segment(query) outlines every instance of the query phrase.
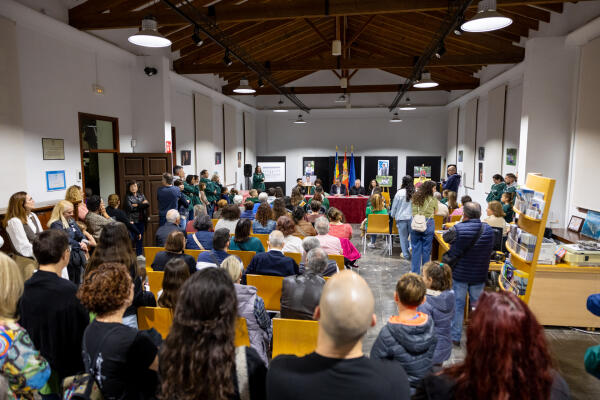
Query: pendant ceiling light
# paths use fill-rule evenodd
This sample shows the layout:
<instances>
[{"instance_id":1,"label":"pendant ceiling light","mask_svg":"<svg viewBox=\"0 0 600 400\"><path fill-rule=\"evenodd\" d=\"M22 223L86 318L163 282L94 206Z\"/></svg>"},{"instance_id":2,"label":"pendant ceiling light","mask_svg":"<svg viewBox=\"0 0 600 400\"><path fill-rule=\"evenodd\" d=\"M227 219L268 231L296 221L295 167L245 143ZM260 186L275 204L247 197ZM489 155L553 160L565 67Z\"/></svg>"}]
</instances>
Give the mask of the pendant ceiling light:
<instances>
[{"instance_id":1,"label":"pendant ceiling light","mask_svg":"<svg viewBox=\"0 0 600 400\"><path fill-rule=\"evenodd\" d=\"M147 17L142 20L141 30L128 38L128 41L134 44L145 47L158 48L170 46L172 42L157 31L157 24L156 20L152 17Z\"/></svg>"},{"instance_id":2,"label":"pendant ceiling light","mask_svg":"<svg viewBox=\"0 0 600 400\"><path fill-rule=\"evenodd\" d=\"M504 28L512 24L512 19L503 15L496 11L496 0L481 0L478 5L478 13L468 21L464 22L461 26L461 30L468 32L488 32Z\"/></svg>"},{"instance_id":3,"label":"pendant ceiling light","mask_svg":"<svg viewBox=\"0 0 600 400\"><path fill-rule=\"evenodd\" d=\"M399 110L406 111L411 111L416 109L416 107L412 105L411 106L410 100L411 99L407 97L406 102L403 106L399 107Z\"/></svg>"},{"instance_id":4,"label":"pendant ceiling light","mask_svg":"<svg viewBox=\"0 0 600 400\"><path fill-rule=\"evenodd\" d=\"M284 103L282 99L280 99L277 104L277 108L274 109L273 112L280 113L286 113L290 110L284 108Z\"/></svg>"},{"instance_id":5,"label":"pendant ceiling light","mask_svg":"<svg viewBox=\"0 0 600 400\"><path fill-rule=\"evenodd\" d=\"M336 39L332 41L332 55L335 56L341 56L342 52L342 48L341 41L342 40Z\"/></svg>"},{"instance_id":6,"label":"pendant ceiling light","mask_svg":"<svg viewBox=\"0 0 600 400\"><path fill-rule=\"evenodd\" d=\"M388 121L391 123L398 123L403 121L399 118L399 116L397 112L393 114L393 118Z\"/></svg>"},{"instance_id":7,"label":"pendant ceiling light","mask_svg":"<svg viewBox=\"0 0 600 400\"><path fill-rule=\"evenodd\" d=\"M239 86L233 90L234 93L243 94L252 94L256 92L256 90L252 88L249 84L248 80L242 79Z\"/></svg>"},{"instance_id":8,"label":"pendant ceiling light","mask_svg":"<svg viewBox=\"0 0 600 400\"><path fill-rule=\"evenodd\" d=\"M438 86L439 84L431 79L431 74L428 72L423 72L420 80L417 81L413 86L413 87L422 89L425 88L430 88Z\"/></svg>"},{"instance_id":9,"label":"pendant ceiling light","mask_svg":"<svg viewBox=\"0 0 600 400\"><path fill-rule=\"evenodd\" d=\"M303 119L301 114L299 114L297 120L296 120L292 123L299 124L305 124L308 123L304 120Z\"/></svg>"},{"instance_id":10,"label":"pendant ceiling light","mask_svg":"<svg viewBox=\"0 0 600 400\"><path fill-rule=\"evenodd\" d=\"M347 97L343 94L341 95L337 98L336 97L335 103L346 103L347 101Z\"/></svg>"}]
</instances>

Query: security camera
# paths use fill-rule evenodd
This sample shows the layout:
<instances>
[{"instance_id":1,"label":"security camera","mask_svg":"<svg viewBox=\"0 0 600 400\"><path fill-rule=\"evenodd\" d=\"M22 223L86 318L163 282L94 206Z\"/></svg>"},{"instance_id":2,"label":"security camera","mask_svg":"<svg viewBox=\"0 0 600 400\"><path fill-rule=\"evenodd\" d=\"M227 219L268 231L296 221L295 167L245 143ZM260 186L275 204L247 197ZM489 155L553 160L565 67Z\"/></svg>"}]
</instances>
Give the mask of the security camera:
<instances>
[{"instance_id":1,"label":"security camera","mask_svg":"<svg viewBox=\"0 0 600 400\"><path fill-rule=\"evenodd\" d=\"M153 67L146 67L145 66L144 71L147 76L152 76L157 74L158 72L157 68Z\"/></svg>"}]
</instances>

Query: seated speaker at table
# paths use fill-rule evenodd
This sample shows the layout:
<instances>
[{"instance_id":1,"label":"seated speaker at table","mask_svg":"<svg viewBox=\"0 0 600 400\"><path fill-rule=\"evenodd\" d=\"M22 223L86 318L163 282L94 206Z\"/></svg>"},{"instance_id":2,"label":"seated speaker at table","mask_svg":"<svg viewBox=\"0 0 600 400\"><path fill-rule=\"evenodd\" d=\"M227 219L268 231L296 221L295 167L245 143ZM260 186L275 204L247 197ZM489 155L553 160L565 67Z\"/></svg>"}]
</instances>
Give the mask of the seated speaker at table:
<instances>
[{"instance_id":1,"label":"seated speaker at table","mask_svg":"<svg viewBox=\"0 0 600 400\"><path fill-rule=\"evenodd\" d=\"M345 185L341 183L341 182L339 178L335 178L334 184L332 185L330 190L330 194L334 195L338 194L342 195L346 195L347 193L347 189Z\"/></svg>"},{"instance_id":2,"label":"seated speaker at table","mask_svg":"<svg viewBox=\"0 0 600 400\"><path fill-rule=\"evenodd\" d=\"M365 195L365 189L366 188L362 187L360 179L356 179L353 186L350 189L350 195Z\"/></svg>"}]
</instances>

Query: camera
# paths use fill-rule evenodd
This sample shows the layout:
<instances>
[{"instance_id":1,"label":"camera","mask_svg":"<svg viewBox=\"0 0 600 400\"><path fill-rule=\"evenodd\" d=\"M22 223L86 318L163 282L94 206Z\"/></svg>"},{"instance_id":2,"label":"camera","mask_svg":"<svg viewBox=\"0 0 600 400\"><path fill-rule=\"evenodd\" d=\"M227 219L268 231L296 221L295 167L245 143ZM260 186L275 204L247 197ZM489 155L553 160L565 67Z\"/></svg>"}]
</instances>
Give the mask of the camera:
<instances>
[{"instance_id":1,"label":"camera","mask_svg":"<svg viewBox=\"0 0 600 400\"><path fill-rule=\"evenodd\" d=\"M147 76L152 76L157 74L158 72L157 68L153 67L146 67L145 66L144 71Z\"/></svg>"}]
</instances>

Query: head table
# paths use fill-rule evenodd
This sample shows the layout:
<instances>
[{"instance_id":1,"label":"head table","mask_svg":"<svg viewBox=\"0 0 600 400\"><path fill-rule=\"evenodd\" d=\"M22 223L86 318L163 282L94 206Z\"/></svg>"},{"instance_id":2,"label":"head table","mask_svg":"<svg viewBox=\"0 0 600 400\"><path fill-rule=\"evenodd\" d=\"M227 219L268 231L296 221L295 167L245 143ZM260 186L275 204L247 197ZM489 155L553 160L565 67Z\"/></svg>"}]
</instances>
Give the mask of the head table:
<instances>
[{"instance_id":1,"label":"head table","mask_svg":"<svg viewBox=\"0 0 600 400\"><path fill-rule=\"evenodd\" d=\"M367 204L369 197L367 196L327 196L330 207L334 207L340 210L344 214L347 223L360 224L365 219L366 215L365 213ZM307 200L313 196L306 196Z\"/></svg>"}]
</instances>

